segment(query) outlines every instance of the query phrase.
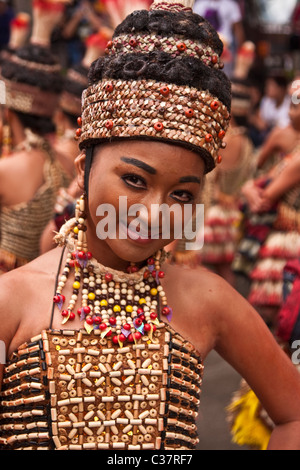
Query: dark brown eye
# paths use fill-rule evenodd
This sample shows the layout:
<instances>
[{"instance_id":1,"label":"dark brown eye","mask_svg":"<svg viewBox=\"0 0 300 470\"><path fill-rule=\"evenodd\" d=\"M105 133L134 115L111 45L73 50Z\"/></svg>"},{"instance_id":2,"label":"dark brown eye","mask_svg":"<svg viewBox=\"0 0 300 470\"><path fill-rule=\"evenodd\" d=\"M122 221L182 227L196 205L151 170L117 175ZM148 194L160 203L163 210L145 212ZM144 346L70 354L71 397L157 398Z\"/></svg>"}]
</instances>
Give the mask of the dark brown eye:
<instances>
[{"instance_id":1,"label":"dark brown eye","mask_svg":"<svg viewBox=\"0 0 300 470\"><path fill-rule=\"evenodd\" d=\"M146 184L145 180L141 177L137 175L133 174L129 174L122 176L122 180L129 186L138 189L142 189L146 188Z\"/></svg>"}]
</instances>

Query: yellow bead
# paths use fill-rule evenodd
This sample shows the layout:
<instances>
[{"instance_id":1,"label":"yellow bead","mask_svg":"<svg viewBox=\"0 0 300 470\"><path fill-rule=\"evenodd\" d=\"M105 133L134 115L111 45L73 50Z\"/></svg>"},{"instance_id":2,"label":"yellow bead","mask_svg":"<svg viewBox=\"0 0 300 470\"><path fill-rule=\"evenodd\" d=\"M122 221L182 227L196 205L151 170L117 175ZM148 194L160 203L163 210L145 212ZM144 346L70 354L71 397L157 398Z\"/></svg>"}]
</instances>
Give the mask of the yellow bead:
<instances>
[{"instance_id":1,"label":"yellow bead","mask_svg":"<svg viewBox=\"0 0 300 470\"><path fill-rule=\"evenodd\" d=\"M113 308L113 310L116 314L116 312L120 312L121 311L121 307L119 305L115 305Z\"/></svg>"},{"instance_id":2,"label":"yellow bead","mask_svg":"<svg viewBox=\"0 0 300 470\"><path fill-rule=\"evenodd\" d=\"M100 301L100 305L103 307L108 305L108 304L107 300L104 299Z\"/></svg>"},{"instance_id":3,"label":"yellow bead","mask_svg":"<svg viewBox=\"0 0 300 470\"><path fill-rule=\"evenodd\" d=\"M89 293L88 296L89 301L90 300L94 300L95 298L95 294L93 293Z\"/></svg>"},{"instance_id":4,"label":"yellow bead","mask_svg":"<svg viewBox=\"0 0 300 470\"><path fill-rule=\"evenodd\" d=\"M142 297L139 301L139 304L145 304L146 302L147 301L143 298Z\"/></svg>"},{"instance_id":5,"label":"yellow bead","mask_svg":"<svg viewBox=\"0 0 300 470\"><path fill-rule=\"evenodd\" d=\"M79 289L80 287L80 282L76 281L73 283L73 288L75 289Z\"/></svg>"},{"instance_id":6,"label":"yellow bead","mask_svg":"<svg viewBox=\"0 0 300 470\"><path fill-rule=\"evenodd\" d=\"M150 291L151 295L155 296L157 293L158 292L156 288L152 288Z\"/></svg>"},{"instance_id":7,"label":"yellow bead","mask_svg":"<svg viewBox=\"0 0 300 470\"><path fill-rule=\"evenodd\" d=\"M74 227L73 232L76 234L78 234L79 230L78 227Z\"/></svg>"},{"instance_id":8,"label":"yellow bead","mask_svg":"<svg viewBox=\"0 0 300 470\"><path fill-rule=\"evenodd\" d=\"M133 311L133 307L129 305L128 306L127 305L125 309L127 313L131 313Z\"/></svg>"}]
</instances>

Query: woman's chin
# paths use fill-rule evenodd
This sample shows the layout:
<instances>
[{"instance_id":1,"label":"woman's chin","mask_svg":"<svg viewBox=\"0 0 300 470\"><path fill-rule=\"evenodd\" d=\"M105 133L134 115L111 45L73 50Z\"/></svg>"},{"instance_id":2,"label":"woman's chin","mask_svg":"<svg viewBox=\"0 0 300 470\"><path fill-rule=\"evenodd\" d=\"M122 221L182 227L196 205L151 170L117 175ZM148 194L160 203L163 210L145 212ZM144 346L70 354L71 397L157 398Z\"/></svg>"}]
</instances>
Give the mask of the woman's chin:
<instances>
[{"instance_id":1,"label":"woman's chin","mask_svg":"<svg viewBox=\"0 0 300 470\"><path fill-rule=\"evenodd\" d=\"M153 239L149 239L143 238L131 239L130 238L123 240L115 240L111 243L107 243L116 256L125 261L137 263L141 263L146 259L150 257L170 243L170 240Z\"/></svg>"}]
</instances>

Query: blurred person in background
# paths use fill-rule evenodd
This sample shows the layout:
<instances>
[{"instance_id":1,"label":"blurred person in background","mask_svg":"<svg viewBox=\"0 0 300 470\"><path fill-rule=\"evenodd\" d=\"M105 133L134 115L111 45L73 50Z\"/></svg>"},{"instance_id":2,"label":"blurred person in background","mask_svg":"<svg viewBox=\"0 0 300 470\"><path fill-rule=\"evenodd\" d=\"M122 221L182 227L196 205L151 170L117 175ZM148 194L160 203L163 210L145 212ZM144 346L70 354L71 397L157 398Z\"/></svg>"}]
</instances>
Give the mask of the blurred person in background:
<instances>
[{"instance_id":1,"label":"blurred person in background","mask_svg":"<svg viewBox=\"0 0 300 470\"><path fill-rule=\"evenodd\" d=\"M245 40L245 34L242 15L240 7L236 1L232 0L196 0L194 9L196 13L207 19L218 32L226 45L228 50L227 57L227 61L224 60L226 72L231 76L233 70L236 51L241 47Z\"/></svg>"},{"instance_id":2,"label":"blurred person in background","mask_svg":"<svg viewBox=\"0 0 300 470\"><path fill-rule=\"evenodd\" d=\"M289 111L291 98L288 93L288 87L289 83L286 77L282 75L274 75L269 76L266 80L265 91L260 104L259 115L257 118L257 126L267 134L276 126L283 128L289 125Z\"/></svg>"},{"instance_id":3,"label":"blurred person in background","mask_svg":"<svg viewBox=\"0 0 300 470\"><path fill-rule=\"evenodd\" d=\"M9 4L8 0L0 0L0 50L1 50L6 47L9 41L10 35L10 24L14 17L15 16L14 11Z\"/></svg>"}]
</instances>

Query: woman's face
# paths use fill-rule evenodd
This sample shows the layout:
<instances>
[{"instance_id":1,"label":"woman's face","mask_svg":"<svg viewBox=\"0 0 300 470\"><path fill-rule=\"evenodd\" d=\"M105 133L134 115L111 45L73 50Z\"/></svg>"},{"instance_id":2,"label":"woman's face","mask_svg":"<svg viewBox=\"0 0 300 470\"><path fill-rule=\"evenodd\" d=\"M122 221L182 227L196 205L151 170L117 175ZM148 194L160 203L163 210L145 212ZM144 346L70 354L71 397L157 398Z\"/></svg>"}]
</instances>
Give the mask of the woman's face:
<instances>
[{"instance_id":1,"label":"woman's face","mask_svg":"<svg viewBox=\"0 0 300 470\"><path fill-rule=\"evenodd\" d=\"M123 141L99 146L94 149L94 156L89 181L88 210L88 232L89 248L96 257L95 250L100 252L103 248L118 258L128 261L137 262L143 261L174 239L174 224L180 224L184 219L183 214L189 204L189 210L195 210L196 204L200 202L200 196L204 174L204 162L198 155L179 146L151 141ZM175 217L170 211L170 236L166 239L167 228L166 221L156 210L163 204L170 209L175 203L177 211ZM79 161L79 184L83 189L84 157L78 157ZM106 240L99 238L100 228L103 234L104 222L106 231L116 228ZM104 212L107 207L115 209L110 211L116 223L108 217L108 212ZM130 215L130 208L134 211ZM133 204L143 205L138 207Z\"/></svg>"}]
</instances>

